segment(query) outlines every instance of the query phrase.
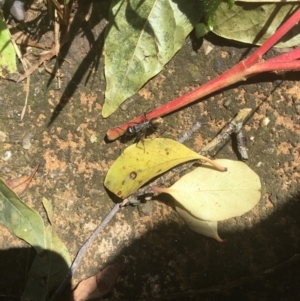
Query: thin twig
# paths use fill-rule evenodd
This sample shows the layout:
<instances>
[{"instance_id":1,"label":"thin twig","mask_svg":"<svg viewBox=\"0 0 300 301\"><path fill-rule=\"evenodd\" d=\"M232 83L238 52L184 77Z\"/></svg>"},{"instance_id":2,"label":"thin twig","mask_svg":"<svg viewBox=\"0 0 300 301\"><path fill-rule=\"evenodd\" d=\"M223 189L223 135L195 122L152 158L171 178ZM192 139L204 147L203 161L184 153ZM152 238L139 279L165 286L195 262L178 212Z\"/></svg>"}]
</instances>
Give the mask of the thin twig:
<instances>
[{"instance_id":1,"label":"thin twig","mask_svg":"<svg viewBox=\"0 0 300 301\"><path fill-rule=\"evenodd\" d=\"M242 128L237 134L236 132L237 146L238 152L240 153L241 157L242 160L245 161L249 159L247 149L247 139L242 130Z\"/></svg>"},{"instance_id":2,"label":"thin twig","mask_svg":"<svg viewBox=\"0 0 300 301\"><path fill-rule=\"evenodd\" d=\"M12 43L18 58L20 60L25 71L25 72L28 70L29 64L27 60L23 59L21 52L18 46L10 34L11 41ZM23 120L26 110L28 102L29 93L30 89L30 76L28 76L27 79L26 88L26 92L25 101L21 114L20 119Z\"/></svg>"},{"instance_id":3,"label":"thin twig","mask_svg":"<svg viewBox=\"0 0 300 301\"><path fill-rule=\"evenodd\" d=\"M59 52L61 47L60 46L59 34L60 30L60 26L58 18L58 12L56 8L55 10L54 28L55 42L56 48L55 52L56 58L54 70L54 73L58 81L58 89L62 88L61 87L61 83L60 78L59 76L56 76L59 71L59 66L58 62Z\"/></svg>"},{"instance_id":4,"label":"thin twig","mask_svg":"<svg viewBox=\"0 0 300 301\"><path fill-rule=\"evenodd\" d=\"M26 94L25 101L21 114L20 118L21 120L22 121L24 117L26 110L28 102L30 87L30 76L27 77L26 90ZM28 69L23 69L26 70Z\"/></svg>"},{"instance_id":5,"label":"thin twig","mask_svg":"<svg viewBox=\"0 0 300 301\"><path fill-rule=\"evenodd\" d=\"M237 115L233 119L233 120L228 123L217 136L200 151L199 154L204 155L208 154L224 145L230 138L231 134L240 132L241 129L245 121L249 117L251 113L251 109L247 108L240 110Z\"/></svg>"}]
</instances>

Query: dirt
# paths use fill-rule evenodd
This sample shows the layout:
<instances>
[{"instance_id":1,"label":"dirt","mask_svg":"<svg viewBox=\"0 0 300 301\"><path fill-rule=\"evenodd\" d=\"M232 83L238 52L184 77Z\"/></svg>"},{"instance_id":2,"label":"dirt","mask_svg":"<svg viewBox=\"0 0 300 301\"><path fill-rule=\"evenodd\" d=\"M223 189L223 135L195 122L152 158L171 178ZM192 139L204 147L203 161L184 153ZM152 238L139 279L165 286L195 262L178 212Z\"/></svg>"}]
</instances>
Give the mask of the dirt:
<instances>
[{"instance_id":1,"label":"dirt","mask_svg":"<svg viewBox=\"0 0 300 301\"><path fill-rule=\"evenodd\" d=\"M260 177L262 185L262 196L258 205L250 212L240 217L229 219L219 224L219 235L227 241L223 243L191 232L173 209L172 200L164 196L153 201L145 216L138 207L124 207L109 224L90 248L67 289L73 288L80 280L96 273L110 263L121 262L125 267L112 291L107 295L107 300L296 300L300 298L299 288L300 208L300 189L298 184L300 176L300 121L293 97L299 93L299 71L282 74L263 74L214 94L164 118L164 123L151 137L164 137L178 139L198 121L202 126L185 144L197 152L212 139L241 108L250 108L256 111L243 128L248 139L249 159L247 163ZM41 201L44 196L52 203L54 210L54 227L74 258L78 250L115 204L102 185L107 171L125 147L133 142L108 141L104 138L107 130L193 89L222 73L253 51L252 47L239 46L211 35L207 37L215 46L209 54L205 55L200 41L190 36L183 47L156 77L151 80L115 113L105 120L101 117L105 88L103 48L104 31L109 9L109 1L93 1L79 7L70 42L64 46L60 59L61 85L41 67L30 78L29 102L24 119L20 119L27 89L26 81L18 83L1 80L1 97L0 130L8 136L6 141L0 143L0 159L9 150L12 155L9 160L0 160L1 177L5 179L28 175L36 164L40 164L38 172L21 200L42 213ZM26 243L19 240L1 225L0 252L0 300L18 300L25 286L29 268L35 253ZM214 157L239 160L234 140L226 144ZM24 149L22 145L23 138L32 133L30 149ZM277 55L277 50L271 50L266 57ZM89 19L84 17L84 12L90 11ZM47 66L51 69L54 65L53 59Z\"/></svg>"}]
</instances>

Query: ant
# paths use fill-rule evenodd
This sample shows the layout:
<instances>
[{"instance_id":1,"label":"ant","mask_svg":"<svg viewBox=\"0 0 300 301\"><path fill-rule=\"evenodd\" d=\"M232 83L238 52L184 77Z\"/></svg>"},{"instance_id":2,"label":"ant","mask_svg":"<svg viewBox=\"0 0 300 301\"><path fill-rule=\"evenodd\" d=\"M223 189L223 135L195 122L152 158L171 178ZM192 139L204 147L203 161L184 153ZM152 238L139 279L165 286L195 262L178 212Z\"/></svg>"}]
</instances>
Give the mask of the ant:
<instances>
[{"instance_id":1,"label":"ant","mask_svg":"<svg viewBox=\"0 0 300 301\"><path fill-rule=\"evenodd\" d=\"M128 136L137 135L136 141L142 140L140 139L146 135L147 128L148 129L154 129L154 130L163 123L163 119L160 117L156 117L152 119L149 120L147 119L145 113L143 117L144 119L145 120L141 123L131 126L128 127L126 131L126 135Z\"/></svg>"}]
</instances>

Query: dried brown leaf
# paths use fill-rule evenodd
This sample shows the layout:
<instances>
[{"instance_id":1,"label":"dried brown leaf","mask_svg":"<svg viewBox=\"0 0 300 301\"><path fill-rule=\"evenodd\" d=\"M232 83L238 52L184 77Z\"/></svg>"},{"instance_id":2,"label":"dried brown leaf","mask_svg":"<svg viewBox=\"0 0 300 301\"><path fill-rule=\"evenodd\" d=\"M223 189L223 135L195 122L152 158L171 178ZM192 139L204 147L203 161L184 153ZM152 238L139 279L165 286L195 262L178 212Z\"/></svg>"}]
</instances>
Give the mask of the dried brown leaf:
<instances>
[{"instance_id":1,"label":"dried brown leaf","mask_svg":"<svg viewBox=\"0 0 300 301\"><path fill-rule=\"evenodd\" d=\"M10 188L18 195L22 195L27 188L35 174L39 166L39 163L34 169L30 175L18 178L11 179L6 181L6 185Z\"/></svg>"},{"instance_id":2,"label":"dried brown leaf","mask_svg":"<svg viewBox=\"0 0 300 301\"><path fill-rule=\"evenodd\" d=\"M90 300L101 297L107 294L112 288L117 278L124 267L123 264L117 263L110 265L105 268L93 276L88 278L81 281L73 292L73 301L83 301Z\"/></svg>"}]
</instances>

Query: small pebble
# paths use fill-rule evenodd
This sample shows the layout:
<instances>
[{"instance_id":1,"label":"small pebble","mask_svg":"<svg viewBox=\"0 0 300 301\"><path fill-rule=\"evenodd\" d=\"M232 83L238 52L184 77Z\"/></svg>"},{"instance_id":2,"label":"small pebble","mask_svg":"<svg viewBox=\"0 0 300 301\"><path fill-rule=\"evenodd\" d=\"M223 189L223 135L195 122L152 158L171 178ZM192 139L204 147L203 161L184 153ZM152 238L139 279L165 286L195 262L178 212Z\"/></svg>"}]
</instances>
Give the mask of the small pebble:
<instances>
[{"instance_id":1,"label":"small pebble","mask_svg":"<svg viewBox=\"0 0 300 301\"><path fill-rule=\"evenodd\" d=\"M22 147L27 150L29 150L30 149L32 145L31 143L31 139L34 135L31 133L28 134L23 138L22 143Z\"/></svg>"},{"instance_id":2,"label":"small pebble","mask_svg":"<svg viewBox=\"0 0 300 301\"><path fill-rule=\"evenodd\" d=\"M261 122L261 126L263 127L267 127L270 122L270 119L267 117L263 118L263 120Z\"/></svg>"},{"instance_id":3,"label":"small pebble","mask_svg":"<svg viewBox=\"0 0 300 301\"><path fill-rule=\"evenodd\" d=\"M34 96L37 96L40 92L41 91L39 87L36 87L34 90Z\"/></svg>"},{"instance_id":4,"label":"small pebble","mask_svg":"<svg viewBox=\"0 0 300 301\"><path fill-rule=\"evenodd\" d=\"M10 151L6 151L1 158L3 161L7 161L11 158L12 154L12 152Z\"/></svg>"},{"instance_id":5,"label":"small pebble","mask_svg":"<svg viewBox=\"0 0 300 301\"><path fill-rule=\"evenodd\" d=\"M228 108L232 101L232 99L231 98L227 98L223 103L224 107L227 108Z\"/></svg>"},{"instance_id":6,"label":"small pebble","mask_svg":"<svg viewBox=\"0 0 300 301\"><path fill-rule=\"evenodd\" d=\"M96 134L92 134L90 138L90 142L93 143L97 142L98 139L97 138Z\"/></svg>"},{"instance_id":7,"label":"small pebble","mask_svg":"<svg viewBox=\"0 0 300 301\"><path fill-rule=\"evenodd\" d=\"M25 17L25 4L24 2L19 0L14 0L16 1L9 1L13 3L12 4L10 8L10 12L13 17L17 20L20 21L24 21Z\"/></svg>"},{"instance_id":8,"label":"small pebble","mask_svg":"<svg viewBox=\"0 0 300 301\"><path fill-rule=\"evenodd\" d=\"M214 48L213 44L206 40L204 38L203 41L202 47L204 51L204 54L207 55L211 52Z\"/></svg>"}]
</instances>

